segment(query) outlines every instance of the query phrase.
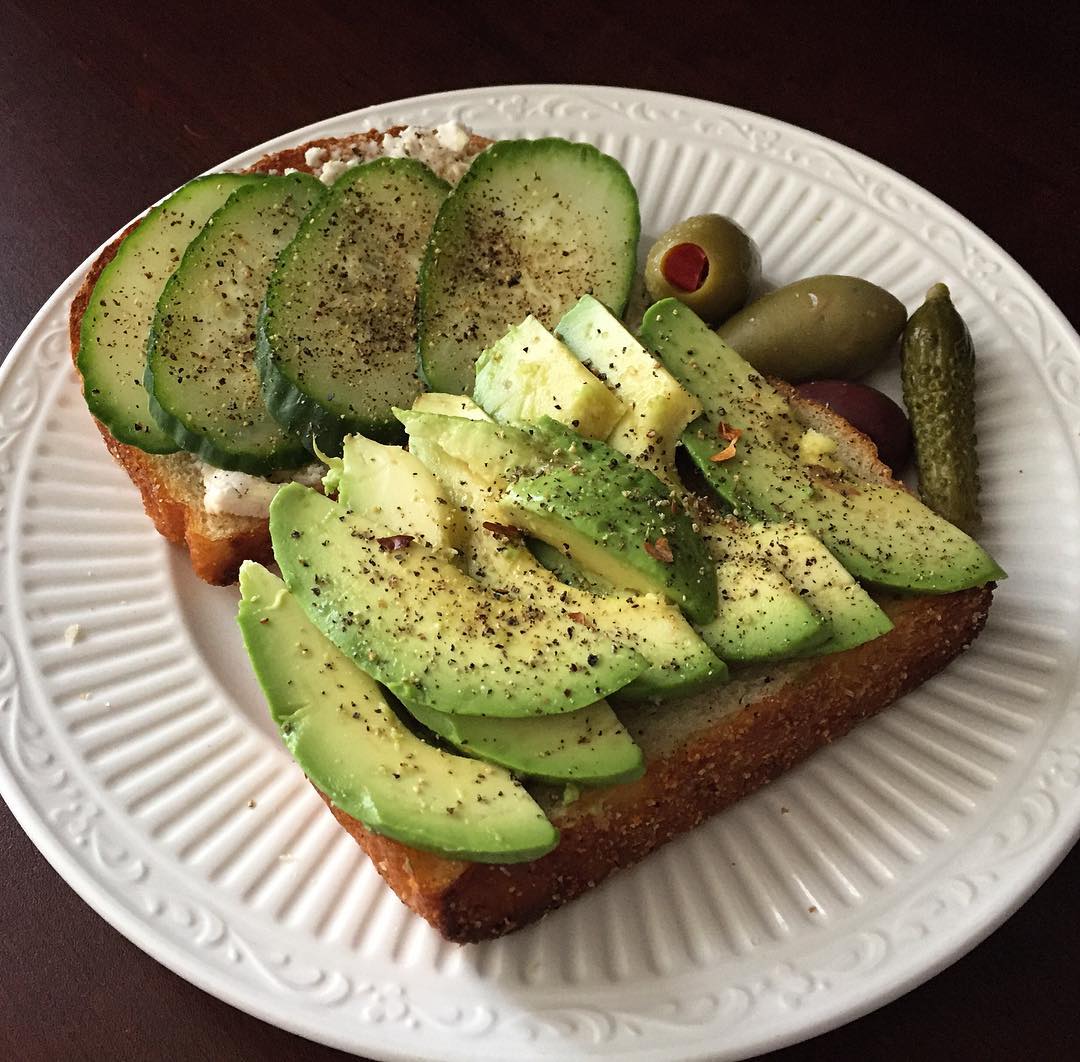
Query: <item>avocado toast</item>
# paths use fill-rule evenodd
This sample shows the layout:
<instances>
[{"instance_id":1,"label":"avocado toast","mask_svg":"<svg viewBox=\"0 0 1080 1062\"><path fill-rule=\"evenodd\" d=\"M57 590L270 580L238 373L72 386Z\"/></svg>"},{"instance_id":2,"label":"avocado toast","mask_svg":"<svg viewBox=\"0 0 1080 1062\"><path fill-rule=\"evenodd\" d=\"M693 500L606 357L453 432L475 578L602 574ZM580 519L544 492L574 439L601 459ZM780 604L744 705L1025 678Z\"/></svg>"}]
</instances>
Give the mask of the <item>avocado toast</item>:
<instances>
[{"instance_id":1,"label":"avocado toast","mask_svg":"<svg viewBox=\"0 0 1080 1062\"><path fill-rule=\"evenodd\" d=\"M544 628L553 613L583 635L608 632L613 641L650 658L649 635L636 644L607 622L581 589L624 595L589 569L590 548L567 558L583 581L557 563L545 582L506 518L529 483L572 467L581 480L573 497L603 493L620 484L618 450L544 421L544 408L532 408L536 421L500 425L463 397L424 395L413 411L398 411L409 432L408 463L394 457L398 481L411 481L432 514L454 513L455 526L417 519L417 506L381 477L382 490L355 481L348 450L343 467L333 469L339 501L319 498L313 521L303 514L318 496L299 485L285 488L273 503L271 523L285 584L311 622L360 668L386 682L379 637L391 642L394 668L411 673L411 687L394 686L402 719L412 715L480 762L506 763L535 804L520 813L521 825L535 825L538 808L557 833L541 853L504 831L498 854L454 856L443 843L387 828L369 807L320 783L324 763L300 761L339 822L356 838L400 897L453 941L480 941L519 928L770 780L934 674L973 641L985 621L998 568L970 541L951 548L963 589L929 595L876 591L872 601L849 576L798 586L825 607L827 632L814 643L786 644L779 662L768 660L729 671L717 663L706 680L641 698L628 695L645 672L600 675L552 654L560 622ZM553 711L584 673L595 695L614 698L616 730L596 717L582 727L575 718L580 700L566 701L566 715L545 716L557 729L508 737L533 757L497 760L490 747L445 730L439 720L473 720L508 667L506 628L490 612L465 640L454 632L478 612L474 603L454 615L452 599L463 600L462 574L491 586L503 602L528 602L541 637L545 628L556 634L537 673L520 673L520 657L502 696L525 715ZM888 491L897 526L883 516L878 535L904 534L909 495L878 460L872 445L840 418L788 392L778 392L793 423L832 438L839 461L850 470L847 491ZM279 622L262 595L245 593L240 620L258 671L260 631ZM570 732L590 748L589 775L544 766L545 758L563 750ZM638 526L633 505L649 492L616 489L619 504L599 502L585 516L609 515L626 529ZM435 807L421 796L422 820L464 814L485 818L471 787L463 786L451 804ZM423 630L442 644L433 666L407 646ZM931 543L906 577L916 584L936 562ZM397 570L408 605L378 589ZM359 560L362 577L343 595L340 571L350 573ZM405 773L410 761L389 748L391 776ZM625 534L606 541L613 554L634 553ZM441 605L443 575L449 567L455 592ZM555 698L529 709L534 685ZM506 707L494 707L490 724L508 723ZM628 740L641 755L638 770L626 758ZM552 372L569 352L550 347ZM415 801L405 792L390 802L395 811ZM821 554L803 554L803 566L825 565ZM770 542L796 538L779 523ZM430 694L425 715L414 713L414 701ZM705 612L694 623L699 632L716 620ZM969 554L981 557L978 570L965 568ZM551 451L537 468L534 447ZM265 686L272 706L282 690ZM708 511L695 509L698 533ZM571 502L560 513L572 528ZM622 606L632 622L633 596ZM684 548L672 530L669 548ZM621 377L612 363L607 384ZM243 569L241 586L257 569ZM502 797L522 795L506 786ZM618 581L616 563L606 573Z\"/></svg>"},{"instance_id":2,"label":"avocado toast","mask_svg":"<svg viewBox=\"0 0 1080 1062\"><path fill-rule=\"evenodd\" d=\"M740 542L737 523L681 497L672 458L678 437L691 452L714 410L710 393L685 380L665 394L647 366L635 402L599 367L605 352L573 352L587 369L567 391L538 384L521 359L525 344L489 336L479 344L474 410L465 396L425 395L400 418L427 470L441 460L445 508L463 513L466 533L451 520L416 523L375 510L332 469L326 488L336 502L298 484L276 488L292 470L271 470L272 518L207 512L203 473L186 453L153 453L121 442L102 424L106 442L142 490L147 509L166 538L187 542L195 570L210 581L230 581L243 559L280 562L286 583L255 566L241 570L241 627L283 738L328 804L402 899L454 941L484 940L528 923L757 787L934 673L970 643L985 621L996 566L976 565L952 592L869 597L853 579L803 585L775 559L762 562L772 548L788 559L801 534L789 502L743 500L740 515L771 516L769 544ZM827 436L868 493L907 499L863 437L837 418L778 389L790 417ZM260 162L260 171L308 167L329 147L323 142ZM94 279L93 271L72 310L73 352ZM606 483L620 502L599 508L587 483ZM823 603L828 589L847 620L846 632ZM575 322L571 311L556 330L571 348ZM494 425L462 434L454 419ZM663 342L654 335L644 356L651 365ZM321 439L319 417L297 420ZM714 443L702 441L701 460L712 463ZM785 468L786 457L766 458L766 467ZM548 342L534 327L528 346ZM725 661L743 665L730 676Z\"/></svg>"}]
</instances>

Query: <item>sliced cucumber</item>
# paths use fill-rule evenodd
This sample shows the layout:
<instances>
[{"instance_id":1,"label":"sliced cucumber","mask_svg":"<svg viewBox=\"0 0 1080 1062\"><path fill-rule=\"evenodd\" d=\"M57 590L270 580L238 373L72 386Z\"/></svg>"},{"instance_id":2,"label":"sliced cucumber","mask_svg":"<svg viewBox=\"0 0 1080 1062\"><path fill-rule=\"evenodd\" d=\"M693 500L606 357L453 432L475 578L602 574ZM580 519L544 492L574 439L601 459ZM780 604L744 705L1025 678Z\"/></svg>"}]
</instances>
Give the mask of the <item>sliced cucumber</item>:
<instances>
[{"instance_id":1,"label":"sliced cucumber","mask_svg":"<svg viewBox=\"0 0 1080 1062\"><path fill-rule=\"evenodd\" d=\"M477 355L531 312L549 329L587 291L620 315L626 306L635 269L640 220L636 192L621 164L591 146L553 138L499 142L481 153L441 207L421 267L418 316L420 370L429 389L470 394Z\"/></svg>"},{"instance_id":2,"label":"sliced cucumber","mask_svg":"<svg viewBox=\"0 0 1080 1062\"><path fill-rule=\"evenodd\" d=\"M358 433L387 442L401 438L401 427L390 410L394 405L407 407L422 388L416 374L415 308L417 276L428 235L449 186L418 161L408 159L380 159L350 170L334 184L326 201L307 218L281 259L270 281L258 332L258 364L267 406L281 423L305 439L314 436L321 451L339 455L345 434Z\"/></svg>"},{"instance_id":3,"label":"sliced cucumber","mask_svg":"<svg viewBox=\"0 0 1080 1062\"><path fill-rule=\"evenodd\" d=\"M159 297L187 247L209 218L237 188L262 180L261 174L212 174L189 182L150 212L122 242L117 253L98 278L82 319L77 367L83 379L87 407L118 441L157 454L175 452L180 446L153 421L144 382L147 337Z\"/></svg>"},{"instance_id":4,"label":"sliced cucumber","mask_svg":"<svg viewBox=\"0 0 1080 1062\"><path fill-rule=\"evenodd\" d=\"M299 438L281 427L264 406L254 359L254 337L259 308L277 255L295 234L302 218L323 195L323 186L312 176L300 173L284 176L263 176L259 182L237 189L194 238L162 293L147 343L146 386L154 419L179 445L218 467L259 474L303 463L308 452Z\"/></svg>"}]
</instances>

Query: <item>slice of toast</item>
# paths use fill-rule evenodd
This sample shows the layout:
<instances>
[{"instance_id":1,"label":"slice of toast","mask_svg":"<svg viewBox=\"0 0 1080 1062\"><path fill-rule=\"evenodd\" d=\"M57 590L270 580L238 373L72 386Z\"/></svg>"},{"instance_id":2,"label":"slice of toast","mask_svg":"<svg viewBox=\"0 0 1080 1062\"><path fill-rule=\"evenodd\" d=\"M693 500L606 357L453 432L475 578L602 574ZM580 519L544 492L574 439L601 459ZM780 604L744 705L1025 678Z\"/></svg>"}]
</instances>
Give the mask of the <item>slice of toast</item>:
<instances>
[{"instance_id":1,"label":"slice of toast","mask_svg":"<svg viewBox=\"0 0 1080 1062\"><path fill-rule=\"evenodd\" d=\"M108 449L140 491L145 510L160 534L171 542L188 548L194 573L209 584L226 585L236 581L240 564L247 558L269 563L273 559L267 518L208 511L204 503L204 486L201 463L191 454L182 451L167 455L153 455L117 441L102 423L95 421ZM244 172L278 173L291 169L312 173L315 168L306 161L310 149L317 148L332 157L355 155L365 143L400 134L403 127L395 126L385 132L373 130L341 138L321 138L262 157ZM99 275L116 254L124 238L137 227L138 220L102 250L90 268L71 305L69 316L69 340L73 360L78 356L82 318ZM460 154L467 157L483 149L490 141L474 134Z\"/></svg>"}]
</instances>

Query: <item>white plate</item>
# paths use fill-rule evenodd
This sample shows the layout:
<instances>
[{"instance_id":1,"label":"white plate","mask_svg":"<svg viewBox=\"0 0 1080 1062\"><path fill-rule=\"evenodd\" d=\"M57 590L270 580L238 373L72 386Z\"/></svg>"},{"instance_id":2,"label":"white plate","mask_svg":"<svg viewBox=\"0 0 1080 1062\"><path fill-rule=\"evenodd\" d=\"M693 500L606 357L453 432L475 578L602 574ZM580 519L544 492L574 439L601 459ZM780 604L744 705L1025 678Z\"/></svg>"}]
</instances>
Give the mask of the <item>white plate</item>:
<instances>
[{"instance_id":1,"label":"white plate","mask_svg":"<svg viewBox=\"0 0 1080 1062\"><path fill-rule=\"evenodd\" d=\"M492 137L553 134L588 140L623 160L640 192L646 237L686 214L712 210L733 214L756 238L773 281L824 272L852 272L888 287L913 309L930 283L946 278L979 348L979 418L988 546L1010 572L976 648L901 704L743 803L529 930L481 947L450 946L405 909L324 809L278 742L243 658L233 621L236 592L203 587L150 527L128 478L110 461L83 406L67 353L66 308L86 264L45 305L11 353L0 377L0 714L0 788L24 828L61 874L122 933L184 977L247 1011L313 1039L381 1058L733 1058L794 1041L848 1020L922 982L992 930L1030 894L1075 840L1080 820L1080 497L1076 426L1080 419L1080 340L1030 277L970 223L909 181L837 144L769 119L697 100L617 89L537 86L462 91L388 104L297 131L225 163L236 167L280 146L400 121L428 125L457 117Z\"/></svg>"}]
</instances>

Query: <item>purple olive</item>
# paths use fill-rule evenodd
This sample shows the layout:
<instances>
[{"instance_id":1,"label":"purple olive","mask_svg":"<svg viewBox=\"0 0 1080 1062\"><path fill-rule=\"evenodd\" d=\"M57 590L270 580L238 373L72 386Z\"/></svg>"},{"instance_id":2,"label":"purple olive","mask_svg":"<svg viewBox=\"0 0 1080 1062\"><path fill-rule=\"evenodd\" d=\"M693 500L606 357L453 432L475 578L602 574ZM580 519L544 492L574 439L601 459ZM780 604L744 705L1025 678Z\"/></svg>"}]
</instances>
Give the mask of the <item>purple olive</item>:
<instances>
[{"instance_id":1,"label":"purple olive","mask_svg":"<svg viewBox=\"0 0 1080 1062\"><path fill-rule=\"evenodd\" d=\"M831 409L868 437L876 445L880 459L899 477L910 459L912 445L910 426L906 415L899 405L883 393L865 384L840 380L818 380L799 384L796 389L799 394Z\"/></svg>"}]
</instances>

